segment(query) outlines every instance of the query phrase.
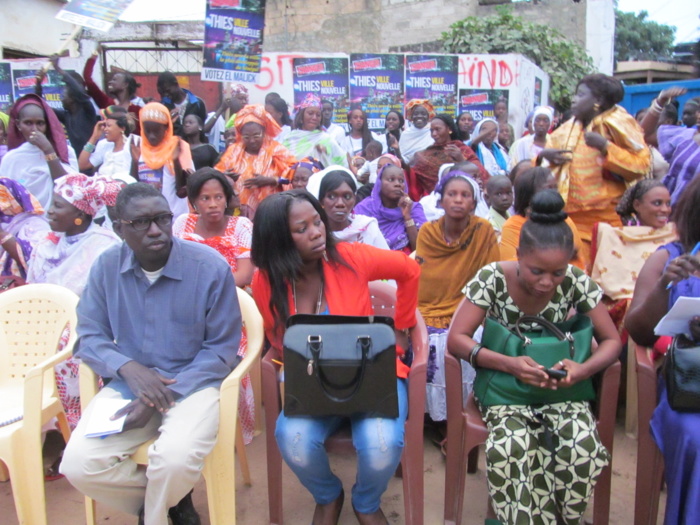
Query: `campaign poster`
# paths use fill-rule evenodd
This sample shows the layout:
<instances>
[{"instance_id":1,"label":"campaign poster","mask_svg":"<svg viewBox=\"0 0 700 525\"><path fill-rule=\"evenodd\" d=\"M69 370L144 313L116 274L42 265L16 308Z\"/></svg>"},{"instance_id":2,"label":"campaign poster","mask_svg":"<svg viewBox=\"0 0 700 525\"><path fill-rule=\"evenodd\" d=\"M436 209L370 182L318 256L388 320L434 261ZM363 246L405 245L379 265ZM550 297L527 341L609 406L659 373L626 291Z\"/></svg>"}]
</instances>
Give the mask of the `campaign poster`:
<instances>
[{"instance_id":1,"label":"campaign poster","mask_svg":"<svg viewBox=\"0 0 700 525\"><path fill-rule=\"evenodd\" d=\"M11 65L7 62L0 62L0 112L8 113L14 99L13 97Z\"/></svg>"},{"instance_id":2,"label":"campaign poster","mask_svg":"<svg viewBox=\"0 0 700 525\"><path fill-rule=\"evenodd\" d=\"M347 115L349 95L348 74L348 58L335 57L331 58L293 58L294 108L298 107L308 94L314 94L323 100L329 100L333 102L335 110L334 111L333 122L342 125L347 122Z\"/></svg>"},{"instance_id":3,"label":"campaign poster","mask_svg":"<svg viewBox=\"0 0 700 525\"><path fill-rule=\"evenodd\" d=\"M459 89L459 113L467 111L471 114L476 124L485 118L495 118L494 107L499 100L504 100L508 104L509 91L505 89Z\"/></svg>"},{"instance_id":4,"label":"campaign poster","mask_svg":"<svg viewBox=\"0 0 700 525\"><path fill-rule=\"evenodd\" d=\"M71 0L68 4L57 13L56 18L69 23L97 30L103 32L108 32L127 7L131 4L133 0Z\"/></svg>"},{"instance_id":5,"label":"campaign poster","mask_svg":"<svg viewBox=\"0 0 700 525\"><path fill-rule=\"evenodd\" d=\"M386 112L392 110L403 112L404 88L404 54L350 54L350 105L360 104L367 116L369 129L376 131L383 131Z\"/></svg>"},{"instance_id":6,"label":"campaign poster","mask_svg":"<svg viewBox=\"0 0 700 525\"><path fill-rule=\"evenodd\" d=\"M12 67L13 87L13 93L15 101L28 93L35 93L36 77L39 70L37 67L14 63ZM59 74L52 69L47 72L42 81L42 96L53 109L62 109L61 99L64 87L64 85Z\"/></svg>"},{"instance_id":7,"label":"campaign poster","mask_svg":"<svg viewBox=\"0 0 700 525\"><path fill-rule=\"evenodd\" d=\"M543 81L540 77L535 77L534 98L534 107L540 106L544 104L542 104L542 89Z\"/></svg>"},{"instance_id":8,"label":"campaign poster","mask_svg":"<svg viewBox=\"0 0 700 525\"><path fill-rule=\"evenodd\" d=\"M263 40L265 9L265 0L207 0L205 27L205 39L203 49L203 66L200 79L208 81L243 83L256 83L258 79L263 48Z\"/></svg>"},{"instance_id":9,"label":"campaign poster","mask_svg":"<svg viewBox=\"0 0 700 525\"><path fill-rule=\"evenodd\" d=\"M455 119L457 110L458 84L458 55L406 55L406 72L405 99L406 103L413 99L429 99L434 107L437 114L446 113Z\"/></svg>"}]
</instances>

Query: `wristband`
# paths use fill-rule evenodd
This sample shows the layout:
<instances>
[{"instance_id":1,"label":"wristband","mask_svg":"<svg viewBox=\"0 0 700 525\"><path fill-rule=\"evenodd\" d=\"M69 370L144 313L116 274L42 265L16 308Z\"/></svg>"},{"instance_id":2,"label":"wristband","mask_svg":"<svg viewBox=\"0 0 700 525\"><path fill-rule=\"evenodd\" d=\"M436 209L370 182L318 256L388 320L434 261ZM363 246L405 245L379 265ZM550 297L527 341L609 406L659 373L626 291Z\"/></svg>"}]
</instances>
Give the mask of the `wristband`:
<instances>
[{"instance_id":1,"label":"wristband","mask_svg":"<svg viewBox=\"0 0 700 525\"><path fill-rule=\"evenodd\" d=\"M84 146L83 150L89 153L93 153L95 150L96 145L88 142L87 142Z\"/></svg>"},{"instance_id":2,"label":"wristband","mask_svg":"<svg viewBox=\"0 0 700 525\"><path fill-rule=\"evenodd\" d=\"M48 162L50 162L58 159L58 157L56 153L55 152L45 155L45 160Z\"/></svg>"},{"instance_id":3,"label":"wristband","mask_svg":"<svg viewBox=\"0 0 700 525\"><path fill-rule=\"evenodd\" d=\"M290 184L290 180L286 179L287 178L280 177L277 182L278 182L279 185Z\"/></svg>"},{"instance_id":4,"label":"wristband","mask_svg":"<svg viewBox=\"0 0 700 525\"><path fill-rule=\"evenodd\" d=\"M663 110L663 106L658 102L658 98L654 99L651 105L650 110L656 113L660 114Z\"/></svg>"},{"instance_id":5,"label":"wristband","mask_svg":"<svg viewBox=\"0 0 700 525\"><path fill-rule=\"evenodd\" d=\"M410 219L405 221L405 225L408 229L408 227L414 227L415 225L415 221L412 219Z\"/></svg>"},{"instance_id":6,"label":"wristband","mask_svg":"<svg viewBox=\"0 0 700 525\"><path fill-rule=\"evenodd\" d=\"M0 245L1 245L14 238L13 234L7 232L1 237L0 238Z\"/></svg>"}]
</instances>

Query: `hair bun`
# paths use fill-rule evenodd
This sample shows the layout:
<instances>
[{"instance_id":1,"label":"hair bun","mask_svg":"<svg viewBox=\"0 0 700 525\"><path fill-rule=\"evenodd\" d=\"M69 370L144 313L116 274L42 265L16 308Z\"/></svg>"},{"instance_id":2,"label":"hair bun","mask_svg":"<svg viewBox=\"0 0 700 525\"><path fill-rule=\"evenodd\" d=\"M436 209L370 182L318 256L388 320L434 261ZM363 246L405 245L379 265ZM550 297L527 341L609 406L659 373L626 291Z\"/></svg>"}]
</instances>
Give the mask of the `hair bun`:
<instances>
[{"instance_id":1,"label":"hair bun","mask_svg":"<svg viewBox=\"0 0 700 525\"><path fill-rule=\"evenodd\" d=\"M544 224L557 224L565 221L568 216L563 209L565 205L564 201L560 194L555 190L551 189L547 189L539 192L534 195L530 204L530 212L529 219L535 223Z\"/></svg>"}]
</instances>

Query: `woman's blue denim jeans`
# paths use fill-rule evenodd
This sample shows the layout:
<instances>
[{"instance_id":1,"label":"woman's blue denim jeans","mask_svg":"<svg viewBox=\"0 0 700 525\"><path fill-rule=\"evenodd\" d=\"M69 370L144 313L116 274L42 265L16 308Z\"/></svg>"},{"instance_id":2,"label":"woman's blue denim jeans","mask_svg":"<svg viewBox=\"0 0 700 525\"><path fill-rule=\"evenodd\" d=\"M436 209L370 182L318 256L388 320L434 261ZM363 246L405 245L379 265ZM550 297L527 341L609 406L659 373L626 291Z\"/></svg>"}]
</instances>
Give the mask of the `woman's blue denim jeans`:
<instances>
[{"instance_id":1,"label":"woman's blue denim jeans","mask_svg":"<svg viewBox=\"0 0 700 525\"><path fill-rule=\"evenodd\" d=\"M352 490L352 505L359 513L371 513L379 510L381 498L400 461L404 443L404 424L408 413L406 380L397 379L397 387L399 406L399 418L393 419L354 416L350 418L353 444L357 452L358 468L355 485ZM283 458L305 487L309 490L317 504L327 504L336 500L342 489L341 481L331 470L324 443L341 425L345 418L333 416L315 418L298 416L286 417L282 411L277 421L275 436Z\"/></svg>"}]
</instances>

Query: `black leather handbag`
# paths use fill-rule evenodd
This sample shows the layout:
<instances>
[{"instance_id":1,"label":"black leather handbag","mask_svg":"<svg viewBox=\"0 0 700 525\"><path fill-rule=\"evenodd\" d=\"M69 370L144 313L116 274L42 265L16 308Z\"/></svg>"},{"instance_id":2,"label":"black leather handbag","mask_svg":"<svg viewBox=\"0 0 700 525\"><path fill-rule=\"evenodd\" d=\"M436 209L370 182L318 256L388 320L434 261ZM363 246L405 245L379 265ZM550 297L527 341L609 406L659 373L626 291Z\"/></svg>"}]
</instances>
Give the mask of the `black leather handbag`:
<instances>
[{"instance_id":1,"label":"black leather handbag","mask_svg":"<svg viewBox=\"0 0 700 525\"><path fill-rule=\"evenodd\" d=\"M398 403L396 379L396 341L392 318L376 316L363 317L332 315L297 314L289 318L283 340L285 379L284 412L286 416L328 416L333 415L348 416L360 413L374 417L398 418Z\"/></svg>"},{"instance_id":2,"label":"black leather handbag","mask_svg":"<svg viewBox=\"0 0 700 525\"><path fill-rule=\"evenodd\" d=\"M664 366L664 375L666 386L668 403L675 411L696 412L700 411L700 344L689 339L683 335L675 336L666 356Z\"/></svg>"}]
</instances>

